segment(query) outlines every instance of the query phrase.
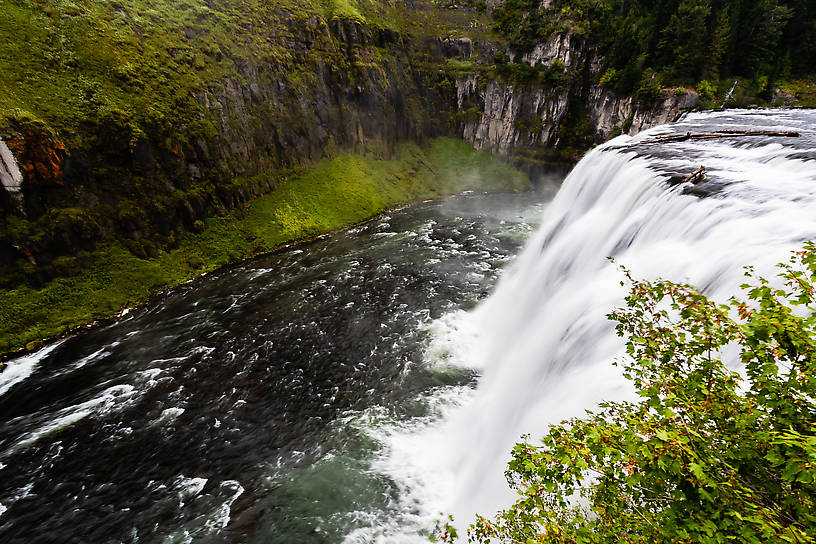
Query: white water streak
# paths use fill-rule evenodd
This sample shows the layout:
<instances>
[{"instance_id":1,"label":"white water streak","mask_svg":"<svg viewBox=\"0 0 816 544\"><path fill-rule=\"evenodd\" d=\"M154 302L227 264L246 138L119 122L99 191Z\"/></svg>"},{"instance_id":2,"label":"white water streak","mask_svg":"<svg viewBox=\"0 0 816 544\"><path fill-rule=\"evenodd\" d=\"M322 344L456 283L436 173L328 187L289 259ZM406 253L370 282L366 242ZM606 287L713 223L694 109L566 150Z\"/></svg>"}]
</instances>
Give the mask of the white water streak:
<instances>
[{"instance_id":1,"label":"white water streak","mask_svg":"<svg viewBox=\"0 0 816 544\"><path fill-rule=\"evenodd\" d=\"M0 458L7 458L18 452L22 451L41 439L73 424L93 414L103 414L119 407L131 400L138 392L134 386L127 384L123 384L107 388L98 395L85 402L67 407L49 415L48 419L36 429L29 432L20 437L6 450L0 453Z\"/></svg>"},{"instance_id":2,"label":"white water streak","mask_svg":"<svg viewBox=\"0 0 816 544\"><path fill-rule=\"evenodd\" d=\"M34 353L28 354L9 361L6 368L0 375L0 397L14 386L29 377L34 371L42 360L62 343L62 340L41 349Z\"/></svg>"}]
</instances>

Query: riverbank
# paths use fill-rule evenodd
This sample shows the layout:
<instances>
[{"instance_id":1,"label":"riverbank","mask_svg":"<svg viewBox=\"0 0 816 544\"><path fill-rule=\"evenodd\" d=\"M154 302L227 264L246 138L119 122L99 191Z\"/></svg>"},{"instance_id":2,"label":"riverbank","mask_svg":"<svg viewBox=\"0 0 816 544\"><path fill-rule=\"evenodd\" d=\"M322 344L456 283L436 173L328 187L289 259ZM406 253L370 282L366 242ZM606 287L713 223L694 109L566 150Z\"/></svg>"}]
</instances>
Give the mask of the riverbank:
<instances>
[{"instance_id":1,"label":"riverbank","mask_svg":"<svg viewBox=\"0 0 816 544\"><path fill-rule=\"evenodd\" d=\"M345 153L320 161L314 166L275 181L278 185L274 191L221 217L211 217L197 224L199 232L186 233L173 250L161 251L154 258L139 258L117 241L78 257L72 274L49 281L39 290L27 285L0 292L0 352L4 357L39 348L45 341L62 336L82 325L114 316L126 308L138 305L157 293L229 264L280 248L285 245L357 223L395 206L422 199L437 198L467 190L500 191L520 191L530 187L529 178L510 165L459 140L438 137L425 148L406 143L400 146L394 159L387 160ZM235 183L258 183L258 179L238 179Z\"/></svg>"}]
</instances>

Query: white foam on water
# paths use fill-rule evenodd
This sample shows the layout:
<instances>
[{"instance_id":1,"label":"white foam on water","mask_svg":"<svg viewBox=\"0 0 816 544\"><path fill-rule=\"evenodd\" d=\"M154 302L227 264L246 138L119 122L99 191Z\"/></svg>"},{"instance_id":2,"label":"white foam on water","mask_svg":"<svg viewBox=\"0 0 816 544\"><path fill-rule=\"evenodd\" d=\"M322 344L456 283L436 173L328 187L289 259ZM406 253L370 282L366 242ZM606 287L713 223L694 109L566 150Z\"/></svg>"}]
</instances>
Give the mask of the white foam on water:
<instances>
[{"instance_id":1,"label":"white foam on water","mask_svg":"<svg viewBox=\"0 0 816 544\"><path fill-rule=\"evenodd\" d=\"M23 381L32 374L40 362L44 359L65 340L61 340L43 348L33 353L9 360L5 369L0 374L0 397L15 385Z\"/></svg>"},{"instance_id":2,"label":"white foam on water","mask_svg":"<svg viewBox=\"0 0 816 544\"><path fill-rule=\"evenodd\" d=\"M210 531L220 530L226 528L230 520L231 505L243 494L245 490L239 482L234 480L227 480L221 483L222 488L231 494L219 507L214 514L205 524L206 529Z\"/></svg>"},{"instance_id":3,"label":"white foam on water","mask_svg":"<svg viewBox=\"0 0 816 544\"><path fill-rule=\"evenodd\" d=\"M179 499L179 506L183 507L186 502L200 494L204 488L208 480L209 479L200 477L188 478L183 476L179 476L174 483L174 487L177 491Z\"/></svg>"},{"instance_id":4,"label":"white foam on water","mask_svg":"<svg viewBox=\"0 0 816 544\"><path fill-rule=\"evenodd\" d=\"M435 367L450 365L467 368L475 368L471 366L480 362L474 350L468 349L477 345L476 341L479 332L470 313L461 310L457 310L446 314L439 318L427 324L425 328L431 335L431 340L424 354L425 363Z\"/></svg>"},{"instance_id":5,"label":"white foam on water","mask_svg":"<svg viewBox=\"0 0 816 544\"><path fill-rule=\"evenodd\" d=\"M453 487L452 474L438 462L438 434L445 421L446 415L468 404L475 392L472 388L464 385L437 388L435 392L425 399L429 409L426 416L405 421L395 421L389 418L385 410L378 407L372 408L355 417L358 421L343 424L361 427L368 436L381 444L382 448L370 467L371 472L390 475L397 488L392 509L400 514L396 516L385 514L360 511L344 514L358 527L344 537L343 544L409 544L427 542L428 530L442 515L442 509L447 505L448 493Z\"/></svg>"},{"instance_id":6,"label":"white foam on water","mask_svg":"<svg viewBox=\"0 0 816 544\"><path fill-rule=\"evenodd\" d=\"M232 505L245 491L242 485L236 480L225 480L205 491L209 479L199 477L187 477L180 475L169 485L177 494L179 502L179 509L183 511L190 508L187 514L191 514L184 524L165 536L162 540L165 544L179 544L197 541L206 535L215 535L221 533L227 526L230 520L230 514ZM154 492L167 488L167 484L160 484L153 488Z\"/></svg>"},{"instance_id":7,"label":"white foam on water","mask_svg":"<svg viewBox=\"0 0 816 544\"><path fill-rule=\"evenodd\" d=\"M179 416L185 412L185 409L180 407L170 407L162 411L158 417L147 424L150 427L157 427L166 425L172 422Z\"/></svg>"},{"instance_id":8,"label":"white foam on water","mask_svg":"<svg viewBox=\"0 0 816 544\"><path fill-rule=\"evenodd\" d=\"M95 397L87 401L61 409L53 414L47 414L44 423L34 430L26 433L13 442L10 448L0 453L0 458L6 458L29 447L41 439L78 422L92 414L103 415L115 409L120 408L134 397L138 392L134 386L127 384L122 384L107 388Z\"/></svg>"}]
</instances>

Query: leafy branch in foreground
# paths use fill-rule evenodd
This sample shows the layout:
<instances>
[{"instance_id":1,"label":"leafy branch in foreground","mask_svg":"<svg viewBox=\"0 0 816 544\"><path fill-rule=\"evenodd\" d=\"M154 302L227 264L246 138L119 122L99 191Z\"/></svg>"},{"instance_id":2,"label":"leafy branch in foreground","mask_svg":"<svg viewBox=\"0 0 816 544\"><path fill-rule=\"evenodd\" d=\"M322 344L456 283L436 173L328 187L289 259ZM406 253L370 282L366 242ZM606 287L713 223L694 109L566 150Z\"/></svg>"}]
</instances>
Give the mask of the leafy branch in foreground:
<instances>
[{"instance_id":1,"label":"leafy branch in foreground","mask_svg":"<svg viewBox=\"0 0 816 544\"><path fill-rule=\"evenodd\" d=\"M717 304L691 286L665 281L637 281L625 272L632 286L624 307L610 314L619 335L627 337L628 358L621 365L641 397L638 402L603 403L598 411L551 427L542 444L517 443L506 476L521 498L492 519L478 517L467 533L471 542L814 542L816 533L816 322L814 300L816 273L816 246L810 242L787 263L779 265L784 288L776 288L749 268L746 273L751 285L742 285L749 300ZM721 351L739 350L741 372L730 370L721 359Z\"/></svg>"}]
</instances>

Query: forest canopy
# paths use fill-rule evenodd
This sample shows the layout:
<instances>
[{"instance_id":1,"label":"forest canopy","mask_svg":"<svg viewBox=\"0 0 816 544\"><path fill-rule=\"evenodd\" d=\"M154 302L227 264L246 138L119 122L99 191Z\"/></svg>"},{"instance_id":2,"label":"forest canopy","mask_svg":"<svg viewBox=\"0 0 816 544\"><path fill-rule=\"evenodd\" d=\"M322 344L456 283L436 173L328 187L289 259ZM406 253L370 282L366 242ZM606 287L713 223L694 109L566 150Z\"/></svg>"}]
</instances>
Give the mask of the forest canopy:
<instances>
[{"instance_id":1,"label":"forest canopy","mask_svg":"<svg viewBox=\"0 0 816 544\"><path fill-rule=\"evenodd\" d=\"M523 53L554 32L574 32L597 44L605 60L604 82L623 92L637 91L646 79L658 78L666 82L695 83L701 80L714 80L734 76L752 79L761 90L767 90L773 81L816 73L816 3L806 0L555 0L547 5L536 0L509 0L493 11L494 30L507 38L512 49Z\"/></svg>"}]
</instances>

